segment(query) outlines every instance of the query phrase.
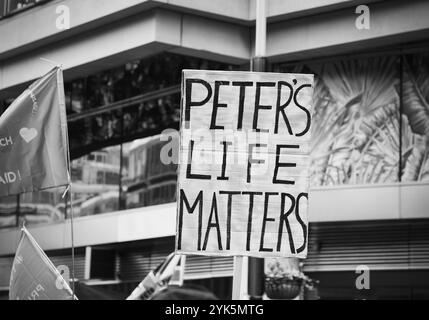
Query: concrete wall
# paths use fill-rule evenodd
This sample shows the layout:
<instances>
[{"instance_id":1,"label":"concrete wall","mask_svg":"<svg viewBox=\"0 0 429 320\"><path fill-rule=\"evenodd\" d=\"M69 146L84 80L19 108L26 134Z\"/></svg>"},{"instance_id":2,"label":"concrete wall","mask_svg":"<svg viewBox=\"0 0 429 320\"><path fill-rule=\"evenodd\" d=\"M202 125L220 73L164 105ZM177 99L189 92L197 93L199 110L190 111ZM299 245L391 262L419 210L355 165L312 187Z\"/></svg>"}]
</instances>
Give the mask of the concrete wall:
<instances>
[{"instance_id":1,"label":"concrete wall","mask_svg":"<svg viewBox=\"0 0 429 320\"><path fill-rule=\"evenodd\" d=\"M415 41L429 38L429 1L385 1L387 2L376 3L370 6L370 30L360 30L355 27L356 16L354 7L309 17L274 23L268 26L267 47L267 54L272 61L287 60L295 60L334 55L359 51L371 48L380 47Z\"/></svg>"},{"instance_id":2,"label":"concrete wall","mask_svg":"<svg viewBox=\"0 0 429 320\"><path fill-rule=\"evenodd\" d=\"M42 57L62 64L65 71L65 79L86 75L153 54L162 51L170 51L193 55L198 55L221 61L240 64L246 62L250 59L250 31L245 27L193 16L157 9L113 23L90 32L77 35L70 39L36 49L29 52L0 62L0 90L13 87L33 80L47 72L53 66L48 63L39 59Z\"/></svg>"},{"instance_id":3,"label":"concrete wall","mask_svg":"<svg viewBox=\"0 0 429 320\"><path fill-rule=\"evenodd\" d=\"M84 1L56 0L0 21L0 35L4 35L0 42L0 96L18 92L16 86L26 84L45 73L51 66L38 59L44 57L63 64L66 79L119 65L129 60L139 58L161 51L168 51L240 64L247 62L253 56L254 0L197 0L90 0ZM428 39L429 29L429 1L370 1L371 30L358 30L355 26L357 1L324 0L320 1L291 1L269 0L268 18L267 54L270 61L305 59L395 44L422 39ZM71 30L59 31L55 26L55 8L63 3L71 9ZM22 26L28 26L28 32L22 32Z\"/></svg>"},{"instance_id":4,"label":"concrete wall","mask_svg":"<svg viewBox=\"0 0 429 320\"><path fill-rule=\"evenodd\" d=\"M32 9L0 21L0 34L9 35L0 41L0 60L65 38L97 28L128 17L155 8L165 8L180 12L192 13L196 15L247 25L253 24L255 19L255 0L163 0L87 0L83 1L67 0L56 0L36 7ZM357 1L333 0L313 0L309 1L277 0L268 0L267 4L269 17L273 19L280 17L284 18L336 9L356 5ZM55 9L61 5L66 5L70 10L70 30L57 30L55 23L58 16ZM22 32L23 26L28 28L28 32Z\"/></svg>"}]
</instances>

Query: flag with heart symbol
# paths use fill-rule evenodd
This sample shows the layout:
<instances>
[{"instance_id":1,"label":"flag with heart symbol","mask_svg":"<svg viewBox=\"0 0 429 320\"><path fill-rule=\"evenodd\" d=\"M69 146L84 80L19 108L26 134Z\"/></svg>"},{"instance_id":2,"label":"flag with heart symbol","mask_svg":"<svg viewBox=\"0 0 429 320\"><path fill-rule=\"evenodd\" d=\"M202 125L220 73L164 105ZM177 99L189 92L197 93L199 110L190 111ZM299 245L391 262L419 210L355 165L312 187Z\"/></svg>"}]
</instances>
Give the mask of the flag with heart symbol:
<instances>
[{"instance_id":1,"label":"flag with heart symbol","mask_svg":"<svg viewBox=\"0 0 429 320\"><path fill-rule=\"evenodd\" d=\"M42 190L69 185L68 162L68 140L63 77L61 67L56 67L28 87L9 107L0 117L0 197Z\"/></svg>"}]
</instances>

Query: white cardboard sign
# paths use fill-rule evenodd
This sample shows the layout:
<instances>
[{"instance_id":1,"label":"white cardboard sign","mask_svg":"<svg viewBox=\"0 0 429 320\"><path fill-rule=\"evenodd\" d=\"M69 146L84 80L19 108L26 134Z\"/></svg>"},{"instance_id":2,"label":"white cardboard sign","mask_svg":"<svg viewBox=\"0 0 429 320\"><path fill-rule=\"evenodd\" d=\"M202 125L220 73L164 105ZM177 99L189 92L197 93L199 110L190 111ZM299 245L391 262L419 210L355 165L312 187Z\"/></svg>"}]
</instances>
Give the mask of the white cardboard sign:
<instances>
[{"instance_id":1,"label":"white cardboard sign","mask_svg":"<svg viewBox=\"0 0 429 320\"><path fill-rule=\"evenodd\" d=\"M313 75L296 74L184 70L182 88L182 106L179 173L178 174L176 251L181 254L270 257L307 257L308 222L307 218L308 202L312 102L313 88Z\"/></svg>"}]
</instances>

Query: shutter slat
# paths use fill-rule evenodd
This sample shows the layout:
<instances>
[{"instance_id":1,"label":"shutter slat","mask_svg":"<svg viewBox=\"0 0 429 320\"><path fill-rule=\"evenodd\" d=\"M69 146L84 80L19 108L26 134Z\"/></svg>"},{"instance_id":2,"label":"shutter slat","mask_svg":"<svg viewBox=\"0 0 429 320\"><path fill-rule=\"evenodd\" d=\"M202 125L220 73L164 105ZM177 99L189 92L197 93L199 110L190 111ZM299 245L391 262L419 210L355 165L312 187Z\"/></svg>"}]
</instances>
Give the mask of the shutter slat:
<instances>
[{"instance_id":1,"label":"shutter slat","mask_svg":"<svg viewBox=\"0 0 429 320\"><path fill-rule=\"evenodd\" d=\"M233 257L217 257L195 256L187 256L186 260L184 278L187 279L200 279L218 277L228 277L233 275L233 269L234 261Z\"/></svg>"},{"instance_id":2,"label":"shutter slat","mask_svg":"<svg viewBox=\"0 0 429 320\"><path fill-rule=\"evenodd\" d=\"M304 272L320 271L353 270L360 265L366 265L373 269L429 268L429 220L402 220L400 221L384 221L344 223L330 223L310 224L308 256L305 261Z\"/></svg>"},{"instance_id":3,"label":"shutter slat","mask_svg":"<svg viewBox=\"0 0 429 320\"><path fill-rule=\"evenodd\" d=\"M84 279L85 261L85 254L75 253L75 264L74 262L75 270L74 275L76 279ZM48 254L49 259L51 260L55 267L60 267L58 266L64 265L68 267L70 271L70 278L72 275L71 276L72 268L72 259L71 255L59 256L51 256Z\"/></svg>"}]
</instances>

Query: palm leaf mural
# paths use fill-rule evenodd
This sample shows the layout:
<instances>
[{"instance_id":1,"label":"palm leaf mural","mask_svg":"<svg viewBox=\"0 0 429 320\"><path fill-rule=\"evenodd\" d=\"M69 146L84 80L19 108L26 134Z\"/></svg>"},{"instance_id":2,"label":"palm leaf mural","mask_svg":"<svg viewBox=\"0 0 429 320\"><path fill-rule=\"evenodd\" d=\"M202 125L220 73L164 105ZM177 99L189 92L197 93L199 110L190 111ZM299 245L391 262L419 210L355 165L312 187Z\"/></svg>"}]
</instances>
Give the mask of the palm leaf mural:
<instances>
[{"instance_id":1,"label":"palm leaf mural","mask_svg":"<svg viewBox=\"0 0 429 320\"><path fill-rule=\"evenodd\" d=\"M403 86L403 95L404 113L408 118L411 127L414 133L422 135L429 136L429 70L424 68L418 68L417 75L414 75L406 60L404 63L404 71L403 75L404 79ZM421 62L416 64L420 66Z\"/></svg>"},{"instance_id":2,"label":"palm leaf mural","mask_svg":"<svg viewBox=\"0 0 429 320\"><path fill-rule=\"evenodd\" d=\"M314 105L315 110L313 134L315 138L312 154L313 162L313 174L312 183L318 185L331 185L355 183L372 183L396 181L398 176L399 142L399 126L398 113L399 97L395 87L399 80L398 75L397 58L383 58L356 60L350 60L318 66L311 68L318 74L320 79L316 82L315 90Z\"/></svg>"},{"instance_id":3,"label":"palm leaf mural","mask_svg":"<svg viewBox=\"0 0 429 320\"><path fill-rule=\"evenodd\" d=\"M323 82L317 77L315 81L313 125L312 132L312 141L311 150L313 156L312 159L312 183L317 186L323 184L325 173L329 165L329 156L332 152L333 144L332 146L333 135L342 115L338 107L333 100Z\"/></svg>"},{"instance_id":4,"label":"palm leaf mural","mask_svg":"<svg viewBox=\"0 0 429 320\"><path fill-rule=\"evenodd\" d=\"M429 181L429 164L428 153L426 149L426 141L425 137L418 135L414 135L414 146L405 156L405 167L402 177L403 181Z\"/></svg>"},{"instance_id":5,"label":"palm leaf mural","mask_svg":"<svg viewBox=\"0 0 429 320\"><path fill-rule=\"evenodd\" d=\"M354 143L356 154L359 154L359 158L355 163L352 182L361 184L368 183L384 183L397 181L398 177L398 165L400 145L399 136L398 105L392 103L377 108L361 121L356 127L354 138Z\"/></svg>"},{"instance_id":6,"label":"palm leaf mural","mask_svg":"<svg viewBox=\"0 0 429 320\"><path fill-rule=\"evenodd\" d=\"M403 156L402 181L429 181L429 150L428 146L429 142L429 55L414 55L404 60L403 83L403 109L406 117L403 122L406 132L403 131Z\"/></svg>"}]
</instances>

